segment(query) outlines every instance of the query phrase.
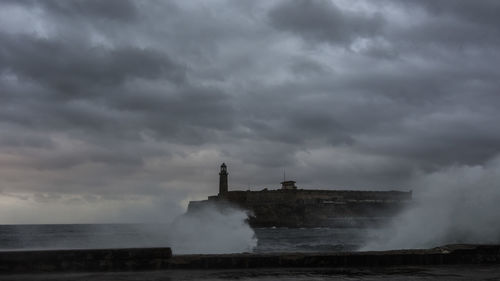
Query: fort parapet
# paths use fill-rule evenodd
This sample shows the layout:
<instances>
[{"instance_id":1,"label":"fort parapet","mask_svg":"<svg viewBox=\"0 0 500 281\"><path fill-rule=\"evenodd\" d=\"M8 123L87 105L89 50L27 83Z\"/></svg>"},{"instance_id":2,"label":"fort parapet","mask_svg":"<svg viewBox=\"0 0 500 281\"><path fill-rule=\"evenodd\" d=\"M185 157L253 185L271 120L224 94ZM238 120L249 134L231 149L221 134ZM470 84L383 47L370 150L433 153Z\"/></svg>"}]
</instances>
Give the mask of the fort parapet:
<instances>
[{"instance_id":1,"label":"fort parapet","mask_svg":"<svg viewBox=\"0 0 500 281\"><path fill-rule=\"evenodd\" d=\"M412 191L368 191L346 190L320 190L298 189L293 181L284 181L281 189L273 190L264 189L260 191L228 191L227 167L224 163L221 167L220 178L219 194L202 201L190 201L188 208L188 213L196 212L209 205L231 205L249 211L249 224L254 227L316 227L320 226L329 227L362 227L383 223L401 211L412 200Z\"/></svg>"}]
</instances>

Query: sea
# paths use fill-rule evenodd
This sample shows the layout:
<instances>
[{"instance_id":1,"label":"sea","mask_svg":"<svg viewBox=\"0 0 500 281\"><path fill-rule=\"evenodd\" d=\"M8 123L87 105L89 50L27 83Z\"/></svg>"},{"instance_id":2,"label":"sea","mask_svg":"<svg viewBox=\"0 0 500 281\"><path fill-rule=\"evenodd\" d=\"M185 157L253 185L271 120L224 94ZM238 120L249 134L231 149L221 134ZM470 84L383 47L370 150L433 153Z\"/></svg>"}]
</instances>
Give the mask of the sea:
<instances>
[{"instance_id":1,"label":"sea","mask_svg":"<svg viewBox=\"0 0 500 281\"><path fill-rule=\"evenodd\" d=\"M363 268L275 268L219 270L181 270L137 272L109 272L49 273L5 275L0 274L0 280L19 281L66 280L74 281L78 280L107 281L116 280L129 281L146 280L150 281L183 280L189 281L202 280L220 281L225 280L251 280L255 281L274 280L391 280L500 280L500 265L468 265L464 266L414 266ZM168 228L168 226L144 224L61 224L57 225L0 225L0 251L16 251L20 250L106 248L163 247L170 246L161 231ZM260 253L281 252L322 252L355 251L369 239L371 230L364 228L258 228L254 230L257 243L252 252Z\"/></svg>"},{"instance_id":2,"label":"sea","mask_svg":"<svg viewBox=\"0 0 500 281\"><path fill-rule=\"evenodd\" d=\"M41 224L39 225L0 225L0 250L12 250L75 249L112 248L159 247L170 247L167 235L168 225L138 224ZM253 248L253 252L263 253L278 252L320 252L353 251L359 248L368 237L369 229L357 228L272 228L258 228L254 229L257 245Z\"/></svg>"}]
</instances>

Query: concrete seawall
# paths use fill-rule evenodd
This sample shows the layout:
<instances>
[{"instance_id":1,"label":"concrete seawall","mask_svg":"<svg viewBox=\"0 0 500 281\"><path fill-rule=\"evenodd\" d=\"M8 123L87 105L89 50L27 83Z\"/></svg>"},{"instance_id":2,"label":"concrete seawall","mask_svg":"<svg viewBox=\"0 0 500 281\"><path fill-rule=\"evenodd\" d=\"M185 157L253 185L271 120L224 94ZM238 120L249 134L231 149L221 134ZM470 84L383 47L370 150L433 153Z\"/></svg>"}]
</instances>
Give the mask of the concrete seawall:
<instances>
[{"instance_id":1,"label":"concrete seawall","mask_svg":"<svg viewBox=\"0 0 500 281\"><path fill-rule=\"evenodd\" d=\"M500 245L462 245L451 245L425 250L405 250L362 252L328 253L281 253L259 254L254 253L211 255L173 255L169 248L119 249L85 250L29 251L20 251L0 252L0 274L44 272L137 271L187 269L232 269L255 268L313 268L323 267L327 268L354 267L372 267L416 265L491 264L500 264Z\"/></svg>"},{"instance_id":2,"label":"concrete seawall","mask_svg":"<svg viewBox=\"0 0 500 281\"><path fill-rule=\"evenodd\" d=\"M170 248L132 248L130 249L85 249L63 250L29 251L0 251L0 274L5 273L57 272L98 271L133 271L156 270L167 268L169 259L173 256Z\"/></svg>"},{"instance_id":3,"label":"concrete seawall","mask_svg":"<svg viewBox=\"0 0 500 281\"><path fill-rule=\"evenodd\" d=\"M254 254L203 255L187 255L173 256L169 263L169 268L174 269L219 269L242 268L257 268L304 267L365 267L415 265L440 265L463 264L500 264L500 245L448 245L446 246L430 249L416 250L404 250L361 252L319 253Z\"/></svg>"}]
</instances>

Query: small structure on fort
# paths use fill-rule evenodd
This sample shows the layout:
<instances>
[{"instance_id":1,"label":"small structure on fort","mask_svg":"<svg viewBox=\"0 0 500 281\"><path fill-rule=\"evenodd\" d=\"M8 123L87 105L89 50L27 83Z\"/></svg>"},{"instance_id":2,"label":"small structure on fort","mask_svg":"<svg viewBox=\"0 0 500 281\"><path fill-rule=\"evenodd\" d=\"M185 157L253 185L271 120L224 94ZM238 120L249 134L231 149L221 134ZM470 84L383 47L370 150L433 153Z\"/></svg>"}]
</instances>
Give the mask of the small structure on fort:
<instances>
[{"instance_id":1,"label":"small structure on fort","mask_svg":"<svg viewBox=\"0 0 500 281\"><path fill-rule=\"evenodd\" d=\"M229 190L227 164L221 163L219 175L219 195L209 196L207 200L189 202L188 213L198 210L210 204L222 206L230 205L249 211L249 224L254 227L361 227L384 223L397 214L412 201L412 191L369 191L347 190L322 190L298 189L295 181L281 181L281 189L253 191Z\"/></svg>"},{"instance_id":2,"label":"small structure on fort","mask_svg":"<svg viewBox=\"0 0 500 281\"><path fill-rule=\"evenodd\" d=\"M282 187L281 188L281 189L288 190L292 190L297 189L297 186L294 184L297 182L293 181L285 181L281 182Z\"/></svg>"}]
</instances>

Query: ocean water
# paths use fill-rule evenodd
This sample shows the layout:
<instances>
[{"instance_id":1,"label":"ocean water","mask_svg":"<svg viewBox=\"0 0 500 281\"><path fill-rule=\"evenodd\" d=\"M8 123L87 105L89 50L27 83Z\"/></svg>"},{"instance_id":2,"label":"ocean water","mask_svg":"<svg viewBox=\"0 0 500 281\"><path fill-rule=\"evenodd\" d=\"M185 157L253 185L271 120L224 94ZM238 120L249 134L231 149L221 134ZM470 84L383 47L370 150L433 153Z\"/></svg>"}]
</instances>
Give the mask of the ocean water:
<instances>
[{"instance_id":1,"label":"ocean water","mask_svg":"<svg viewBox=\"0 0 500 281\"><path fill-rule=\"evenodd\" d=\"M169 247L168 234L168 225L138 224L61 224L57 225L0 225L0 250L53 249L111 248L150 247ZM258 242L253 251L261 253L270 252L309 252L342 251L353 251L360 247L368 237L369 230L360 228L258 228L254 230Z\"/></svg>"},{"instance_id":2,"label":"ocean water","mask_svg":"<svg viewBox=\"0 0 500 281\"><path fill-rule=\"evenodd\" d=\"M419 266L360 268L277 268L218 270L175 270L140 272L113 272L61 273L0 275L0 280L21 281L62 280L125 281L150 280L184 280L188 281L207 280L219 281L226 280L251 280L255 281L276 280L380 280L500 280L500 265L468 265L464 266ZM170 246L166 237L169 225L129 224L71 224L67 225L0 225L0 250L57 249L98 248L153 247ZM301 229L275 228L259 228L254 230L259 243L253 252L283 252L346 251L357 250L370 236L370 229L354 228L305 228Z\"/></svg>"},{"instance_id":3,"label":"ocean water","mask_svg":"<svg viewBox=\"0 0 500 281\"><path fill-rule=\"evenodd\" d=\"M327 252L354 251L361 247L370 236L370 229L362 228L259 228L254 230L258 241L254 252Z\"/></svg>"}]
</instances>

